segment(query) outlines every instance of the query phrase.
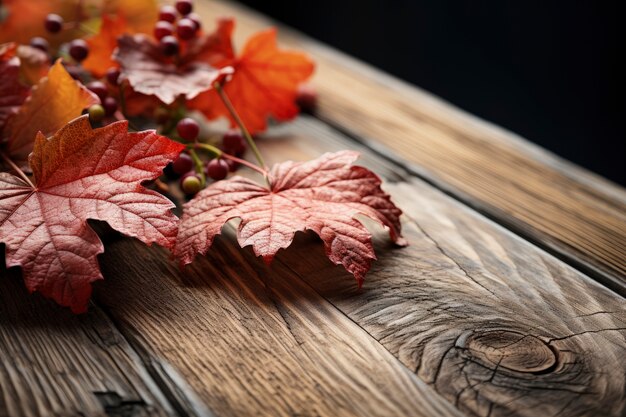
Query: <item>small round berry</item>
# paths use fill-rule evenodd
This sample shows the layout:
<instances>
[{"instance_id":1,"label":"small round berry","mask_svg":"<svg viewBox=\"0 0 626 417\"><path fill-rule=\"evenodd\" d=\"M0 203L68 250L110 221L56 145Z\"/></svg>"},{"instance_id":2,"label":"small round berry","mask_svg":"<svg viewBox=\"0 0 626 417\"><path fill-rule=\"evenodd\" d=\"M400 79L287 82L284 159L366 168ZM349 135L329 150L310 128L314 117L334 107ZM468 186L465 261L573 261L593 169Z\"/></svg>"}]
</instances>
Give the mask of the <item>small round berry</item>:
<instances>
[{"instance_id":1,"label":"small round berry","mask_svg":"<svg viewBox=\"0 0 626 417\"><path fill-rule=\"evenodd\" d=\"M198 137L199 133L199 126L197 122L193 119L189 118L184 118L178 122L177 127L177 132L180 137L188 141L193 141Z\"/></svg>"},{"instance_id":2,"label":"small round berry","mask_svg":"<svg viewBox=\"0 0 626 417\"><path fill-rule=\"evenodd\" d=\"M92 122L99 122L103 120L105 116L105 110L102 105L98 104L93 104L95 105L90 106L88 110L89 117Z\"/></svg>"},{"instance_id":3,"label":"small round berry","mask_svg":"<svg viewBox=\"0 0 626 417\"><path fill-rule=\"evenodd\" d=\"M186 153L181 153L178 158L174 160L172 164L172 168L173 172L179 175L182 175L192 170L193 166L193 161L190 155Z\"/></svg>"},{"instance_id":4,"label":"small round berry","mask_svg":"<svg viewBox=\"0 0 626 417\"><path fill-rule=\"evenodd\" d=\"M104 100L108 95L108 91L106 86L103 82L99 81L91 81L85 86L100 98L100 100Z\"/></svg>"},{"instance_id":5,"label":"small round berry","mask_svg":"<svg viewBox=\"0 0 626 417\"><path fill-rule=\"evenodd\" d=\"M62 17L56 14L48 14L46 17L44 25L46 30L51 33L57 33L61 31L63 26L64 21Z\"/></svg>"},{"instance_id":6,"label":"small round berry","mask_svg":"<svg viewBox=\"0 0 626 417\"><path fill-rule=\"evenodd\" d=\"M154 31L154 35L157 40L160 40L167 36L169 36L173 34L174 29L173 24L167 21L159 21L155 24Z\"/></svg>"},{"instance_id":7,"label":"small round berry","mask_svg":"<svg viewBox=\"0 0 626 417\"><path fill-rule=\"evenodd\" d=\"M159 12L159 20L161 21L165 21L170 23L174 23L176 21L177 17L177 12L176 8L170 5L166 5L162 7L161 8Z\"/></svg>"},{"instance_id":8,"label":"small round berry","mask_svg":"<svg viewBox=\"0 0 626 417\"><path fill-rule=\"evenodd\" d=\"M200 191L202 187L201 179L197 175L193 174L195 175L190 175L183 178L181 182L181 187L183 192L188 195L194 195Z\"/></svg>"},{"instance_id":9,"label":"small round berry","mask_svg":"<svg viewBox=\"0 0 626 417\"><path fill-rule=\"evenodd\" d=\"M196 32L200 30L202 26L201 19L201 18L198 14L194 13L191 13L185 17L188 19L192 21L195 25L195 30Z\"/></svg>"},{"instance_id":10,"label":"small round berry","mask_svg":"<svg viewBox=\"0 0 626 417\"><path fill-rule=\"evenodd\" d=\"M30 46L34 48L38 49L46 53L48 53L49 48L49 44L47 40L45 38L39 37L33 37L30 41Z\"/></svg>"},{"instance_id":11,"label":"small round berry","mask_svg":"<svg viewBox=\"0 0 626 417\"><path fill-rule=\"evenodd\" d=\"M239 168L241 164L239 162L232 160L228 159L226 161L228 165L229 169L230 172L234 172Z\"/></svg>"},{"instance_id":12,"label":"small round berry","mask_svg":"<svg viewBox=\"0 0 626 417\"><path fill-rule=\"evenodd\" d=\"M115 68L112 67L107 70L106 75L107 81L112 85L117 85L119 80L120 73L119 69Z\"/></svg>"},{"instance_id":13,"label":"small round berry","mask_svg":"<svg viewBox=\"0 0 626 417\"><path fill-rule=\"evenodd\" d=\"M87 43L82 39L75 39L70 42L69 51L70 56L77 62L81 62L88 56L89 52L89 48Z\"/></svg>"},{"instance_id":14,"label":"small round berry","mask_svg":"<svg viewBox=\"0 0 626 417\"><path fill-rule=\"evenodd\" d=\"M162 53L166 56L172 56L178 54L179 49L179 45L178 41L175 37L171 36L164 36L160 41L160 45Z\"/></svg>"},{"instance_id":15,"label":"small round berry","mask_svg":"<svg viewBox=\"0 0 626 417\"><path fill-rule=\"evenodd\" d=\"M196 32L196 27L195 23L191 20L186 18L182 18L178 23L176 28L178 37L183 40L190 40L195 36Z\"/></svg>"},{"instance_id":16,"label":"small round berry","mask_svg":"<svg viewBox=\"0 0 626 417\"><path fill-rule=\"evenodd\" d=\"M114 115L118 108L118 103L116 99L112 97L107 97L103 99L102 105L105 110L106 116L110 116L109 117Z\"/></svg>"},{"instance_id":17,"label":"small round berry","mask_svg":"<svg viewBox=\"0 0 626 417\"><path fill-rule=\"evenodd\" d=\"M317 106L318 96L317 92L315 88L309 85L303 84L298 87L296 99L296 103L300 109L304 112L313 112Z\"/></svg>"},{"instance_id":18,"label":"small round berry","mask_svg":"<svg viewBox=\"0 0 626 417\"><path fill-rule=\"evenodd\" d=\"M207 163L206 172L209 177L216 181L223 180L227 175L229 171L229 167L226 161L222 159L213 159Z\"/></svg>"},{"instance_id":19,"label":"small round berry","mask_svg":"<svg viewBox=\"0 0 626 417\"><path fill-rule=\"evenodd\" d=\"M246 151L246 143L244 138L241 133L238 129L231 129L224 134L222 141L223 149L228 153L235 155L239 155Z\"/></svg>"},{"instance_id":20,"label":"small round berry","mask_svg":"<svg viewBox=\"0 0 626 417\"><path fill-rule=\"evenodd\" d=\"M176 9L181 15L185 16L187 15L193 11L193 4L192 0L177 0L175 5Z\"/></svg>"}]
</instances>

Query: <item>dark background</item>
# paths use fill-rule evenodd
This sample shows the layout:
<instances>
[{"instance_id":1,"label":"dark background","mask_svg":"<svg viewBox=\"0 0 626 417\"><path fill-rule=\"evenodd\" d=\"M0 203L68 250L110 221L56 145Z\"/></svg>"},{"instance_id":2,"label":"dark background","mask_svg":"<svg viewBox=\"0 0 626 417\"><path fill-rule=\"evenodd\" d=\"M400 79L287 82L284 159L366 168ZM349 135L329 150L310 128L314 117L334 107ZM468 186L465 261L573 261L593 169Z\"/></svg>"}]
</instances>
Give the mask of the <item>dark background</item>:
<instances>
[{"instance_id":1,"label":"dark background","mask_svg":"<svg viewBox=\"0 0 626 417\"><path fill-rule=\"evenodd\" d=\"M357 1L325 0L306 1L260 0L243 0L242 2L310 35L423 88L474 114L511 130L565 158L626 186L626 152L624 66L620 61L625 59L626 20L615 2L601 1L551 1L537 2L521 1L361 0Z\"/></svg>"}]
</instances>

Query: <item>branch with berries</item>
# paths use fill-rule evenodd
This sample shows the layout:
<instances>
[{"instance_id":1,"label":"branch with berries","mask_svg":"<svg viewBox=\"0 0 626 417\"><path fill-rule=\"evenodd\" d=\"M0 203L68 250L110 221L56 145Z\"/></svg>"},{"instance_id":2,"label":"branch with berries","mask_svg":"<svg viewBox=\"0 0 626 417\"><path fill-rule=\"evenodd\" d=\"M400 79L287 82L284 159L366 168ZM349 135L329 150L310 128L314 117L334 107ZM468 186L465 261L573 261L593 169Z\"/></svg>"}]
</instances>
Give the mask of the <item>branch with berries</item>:
<instances>
[{"instance_id":1,"label":"branch with berries","mask_svg":"<svg viewBox=\"0 0 626 417\"><path fill-rule=\"evenodd\" d=\"M30 0L28 8L21 0L3 1L0 26L0 133L0 242L5 244L6 267L20 266L28 291L37 291L78 313L86 311L93 282L102 278L96 257L105 247L86 221L93 219L104 221L123 234L169 248L184 266L206 252L229 219L241 218L237 234L240 246L249 246L269 263L280 249L288 248L296 232L312 231L322 239L328 258L354 275L359 287L375 257L370 234L355 216L366 215L388 228L392 241L402 246L400 211L381 188L381 180L368 169L353 164L358 155L350 150L326 155L309 162L284 162L268 168L255 142L255 135L276 123L296 118L301 107L314 108L316 93L304 84L314 72L314 62L304 53L279 49L273 27L251 37L238 54L232 42L235 20L218 18L214 29L206 31L190 0L179 0L158 10L152 1L104 2L99 9L80 0ZM173 203L162 193L177 186L187 198L180 220L172 213ZM263 178L259 183L235 174L240 169L252 170ZM229 127L218 129L214 121L225 120Z\"/></svg>"}]
</instances>

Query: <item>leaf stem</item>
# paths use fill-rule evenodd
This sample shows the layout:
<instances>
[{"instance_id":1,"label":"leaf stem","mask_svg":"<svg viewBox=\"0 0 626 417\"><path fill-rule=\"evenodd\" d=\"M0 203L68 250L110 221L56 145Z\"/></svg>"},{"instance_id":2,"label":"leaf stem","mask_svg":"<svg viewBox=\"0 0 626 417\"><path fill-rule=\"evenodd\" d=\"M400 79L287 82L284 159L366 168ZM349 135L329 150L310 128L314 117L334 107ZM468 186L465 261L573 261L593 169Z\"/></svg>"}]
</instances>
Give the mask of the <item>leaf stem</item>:
<instances>
[{"instance_id":1,"label":"leaf stem","mask_svg":"<svg viewBox=\"0 0 626 417\"><path fill-rule=\"evenodd\" d=\"M216 83L213 85L225 106L241 130L250 148L253 152L260 166L267 172L267 166L264 161L262 156L254 141L254 140L235 109L220 83Z\"/></svg>"},{"instance_id":2,"label":"leaf stem","mask_svg":"<svg viewBox=\"0 0 626 417\"><path fill-rule=\"evenodd\" d=\"M35 186L22 169L21 169L8 157L3 153L0 153L0 155L5 162L26 182L33 188L37 188Z\"/></svg>"},{"instance_id":3,"label":"leaf stem","mask_svg":"<svg viewBox=\"0 0 626 417\"><path fill-rule=\"evenodd\" d=\"M203 164L202 160L200 158L194 149L193 148L188 150L192 159L195 165L195 170L197 175L200 177L202 186L203 188L206 184L206 177L204 173Z\"/></svg>"}]
</instances>

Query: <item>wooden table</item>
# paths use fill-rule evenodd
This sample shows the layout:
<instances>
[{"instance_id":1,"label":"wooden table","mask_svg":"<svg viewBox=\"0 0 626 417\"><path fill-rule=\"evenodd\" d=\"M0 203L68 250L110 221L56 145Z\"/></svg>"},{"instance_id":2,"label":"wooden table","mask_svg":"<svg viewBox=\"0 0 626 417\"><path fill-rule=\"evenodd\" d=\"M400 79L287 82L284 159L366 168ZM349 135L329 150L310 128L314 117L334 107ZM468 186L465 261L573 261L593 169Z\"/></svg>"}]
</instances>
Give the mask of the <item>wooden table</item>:
<instances>
[{"instance_id":1,"label":"wooden table","mask_svg":"<svg viewBox=\"0 0 626 417\"><path fill-rule=\"evenodd\" d=\"M218 240L212 252L181 272L164 250L114 235L105 237L106 253L99 258L106 281L97 284L89 314L76 317L42 297L27 295L18 270L2 271L0 282L0 416L132 416L361 415L384 416L505 416L623 416L626 411L626 199L624 190L529 143L511 133L469 115L432 96L290 30L281 27L281 44L309 51L319 64L314 81L321 95L318 113L270 131L259 143L271 161L312 159L324 152L348 148L362 151L362 163L382 175L388 191L405 212L404 228L411 245L404 249L392 248L382 230L375 229L378 259L360 292L349 274L329 263L314 237L303 235L269 267L236 244L231 231ZM237 41L273 22L232 2L211 2L197 5L209 24L217 15L233 15L238 19Z\"/></svg>"}]
</instances>

